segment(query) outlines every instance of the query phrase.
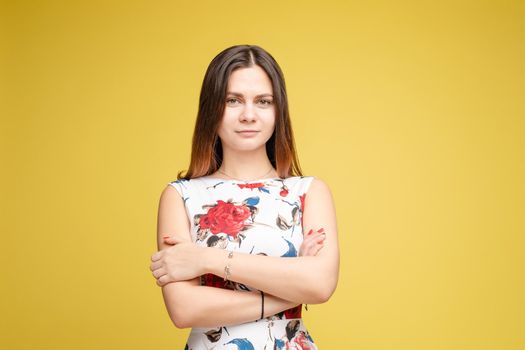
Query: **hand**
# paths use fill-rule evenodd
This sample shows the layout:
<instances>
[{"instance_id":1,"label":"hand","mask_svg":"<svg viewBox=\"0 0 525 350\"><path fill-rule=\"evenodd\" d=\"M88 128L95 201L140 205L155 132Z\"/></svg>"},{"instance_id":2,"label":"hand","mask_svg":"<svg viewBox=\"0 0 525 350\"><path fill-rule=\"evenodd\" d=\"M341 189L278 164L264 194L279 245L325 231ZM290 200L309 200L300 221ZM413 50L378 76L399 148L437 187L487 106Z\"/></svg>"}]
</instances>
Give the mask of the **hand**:
<instances>
[{"instance_id":1,"label":"hand","mask_svg":"<svg viewBox=\"0 0 525 350\"><path fill-rule=\"evenodd\" d=\"M314 232L312 228L304 237L304 239L300 247L299 252L299 256L315 256L320 250L324 245L323 245L326 235L323 228L322 228Z\"/></svg>"},{"instance_id":2,"label":"hand","mask_svg":"<svg viewBox=\"0 0 525 350\"><path fill-rule=\"evenodd\" d=\"M205 273L203 262L203 258L205 247L200 247L189 241L180 239L175 236L165 237L165 242L174 246L160 250L152 255L150 269L153 275L157 279L156 284L161 287L169 283L173 282L193 279Z\"/></svg>"}]
</instances>

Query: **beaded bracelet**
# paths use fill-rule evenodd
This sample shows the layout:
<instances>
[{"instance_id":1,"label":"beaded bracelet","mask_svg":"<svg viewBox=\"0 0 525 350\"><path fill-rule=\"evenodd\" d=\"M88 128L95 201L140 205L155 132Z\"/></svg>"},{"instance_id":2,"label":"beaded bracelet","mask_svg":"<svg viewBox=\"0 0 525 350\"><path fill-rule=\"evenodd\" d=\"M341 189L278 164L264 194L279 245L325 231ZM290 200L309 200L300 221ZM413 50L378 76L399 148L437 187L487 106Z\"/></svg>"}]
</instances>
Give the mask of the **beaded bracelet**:
<instances>
[{"instance_id":1,"label":"beaded bracelet","mask_svg":"<svg viewBox=\"0 0 525 350\"><path fill-rule=\"evenodd\" d=\"M228 281L231 275L231 270L230 263L228 262L224 269L225 273L225 277L224 280L227 281ZM228 259L232 259L233 257L233 251L230 251L228 255Z\"/></svg>"}]
</instances>

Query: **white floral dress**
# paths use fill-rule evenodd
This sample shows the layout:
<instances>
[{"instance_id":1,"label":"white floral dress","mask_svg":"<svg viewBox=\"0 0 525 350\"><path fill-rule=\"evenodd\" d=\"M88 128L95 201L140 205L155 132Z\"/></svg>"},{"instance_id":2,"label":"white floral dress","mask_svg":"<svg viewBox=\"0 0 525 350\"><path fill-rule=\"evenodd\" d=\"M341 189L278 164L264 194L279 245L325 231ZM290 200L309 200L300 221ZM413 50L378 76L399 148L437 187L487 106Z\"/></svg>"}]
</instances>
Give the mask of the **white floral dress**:
<instances>
[{"instance_id":1,"label":"white floral dress","mask_svg":"<svg viewBox=\"0 0 525 350\"><path fill-rule=\"evenodd\" d=\"M284 179L270 178L251 181L228 180L206 176L197 178L176 180L168 183L177 189L184 201L187 214L191 224L192 241L199 245L246 253L285 257L296 257L303 239L302 218L307 190L314 176L295 176ZM186 350L221 349L249 350L254 349L317 349L301 318L302 305L295 307L264 319L237 325L212 328L192 328L185 347ZM257 290L249 286L231 281L225 282L222 277L211 274L201 275L201 285L248 291Z\"/></svg>"}]
</instances>

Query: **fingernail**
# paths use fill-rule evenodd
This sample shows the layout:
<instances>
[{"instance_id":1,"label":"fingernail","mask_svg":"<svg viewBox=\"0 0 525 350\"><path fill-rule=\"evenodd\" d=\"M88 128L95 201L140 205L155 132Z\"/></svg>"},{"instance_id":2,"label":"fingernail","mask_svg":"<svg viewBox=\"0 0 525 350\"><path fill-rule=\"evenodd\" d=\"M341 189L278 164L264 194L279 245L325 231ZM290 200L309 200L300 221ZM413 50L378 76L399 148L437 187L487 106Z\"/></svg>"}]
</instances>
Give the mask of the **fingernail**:
<instances>
[{"instance_id":1,"label":"fingernail","mask_svg":"<svg viewBox=\"0 0 525 350\"><path fill-rule=\"evenodd\" d=\"M319 232L319 233L323 231L325 229L323 228L320 229L316 231Z\"/></svg>"},{"instance_id":2,"label":"fingernail","mask_svg":"<svg viewBox=\"0 0 525 350\"><path fill-rule=\"evenodd\" d=\"M168 235L164 235L163 238L165 239L171 237Z\"/></svg>"}]
</instances>

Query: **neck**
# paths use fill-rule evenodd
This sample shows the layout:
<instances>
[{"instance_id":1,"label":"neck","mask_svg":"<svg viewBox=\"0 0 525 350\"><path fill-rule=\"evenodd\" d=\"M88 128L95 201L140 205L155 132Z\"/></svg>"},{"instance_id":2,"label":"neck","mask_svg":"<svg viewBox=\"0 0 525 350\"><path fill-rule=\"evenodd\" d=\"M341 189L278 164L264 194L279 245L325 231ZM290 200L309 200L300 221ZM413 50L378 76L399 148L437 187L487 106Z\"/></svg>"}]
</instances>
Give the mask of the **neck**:
<instances>
[{"instance_id":1,"label":"neck","mask_svg":"<svg viewBox=\"0 0 525 350\"><path fill-rule=\"evenodd\" d=\"M223 149L223 160L219 169L224 173L233 178L247 180L264 178L277 177L277 173L273 169L272 165L266 153L266 147L262 147L257 150L247 152L235 151L231 151L227 149ZM225 175L220 173L222 178Z\"/></svg>"}]
</instances>

